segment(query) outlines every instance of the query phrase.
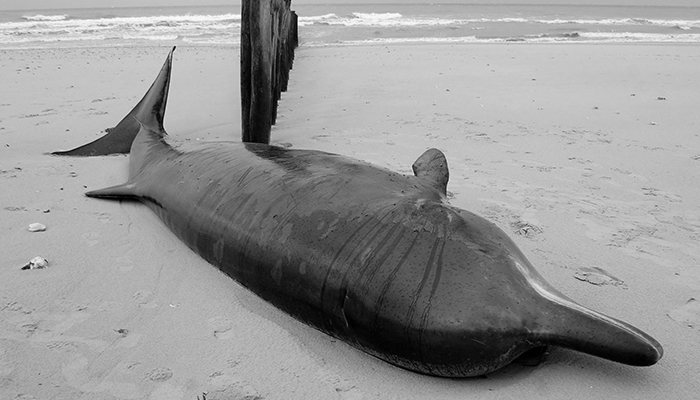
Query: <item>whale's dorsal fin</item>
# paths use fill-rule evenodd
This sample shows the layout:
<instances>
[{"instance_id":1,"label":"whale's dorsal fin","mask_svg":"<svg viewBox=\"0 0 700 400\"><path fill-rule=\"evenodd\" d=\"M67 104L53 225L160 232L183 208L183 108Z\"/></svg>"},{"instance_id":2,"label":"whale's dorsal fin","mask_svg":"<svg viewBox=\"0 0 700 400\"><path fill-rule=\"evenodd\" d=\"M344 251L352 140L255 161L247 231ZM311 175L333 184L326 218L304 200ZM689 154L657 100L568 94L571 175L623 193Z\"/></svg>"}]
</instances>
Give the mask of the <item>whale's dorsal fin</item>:
<instances>
[{"instance_id":1,"label":"whale's dorsal fin","mask_svg":"<svg viewBox=\"0 0 700 400\"><path fill-rule=\"evenodd\" d=\"M94 141L71 150L53 152L52 155L81 156L96 156L114 154L124 154L129 153L133 142L140 129L141 123L163 131L163 120L167 102L171 72L173 53L176 47L173 47L154 82L141 100L115 127L108 129L106 134Z\"/></svg>"},{"instance_id":2,"label":"whale's dorsal fin","mask_svg":"<svg viewBox=\"0 0 700 400\"><path fill-rule=\"evenodd\" d=\"M446 192L447 185L449 178L449 171L447 161L445 156L439 149L431 148L423 153L411 166L416 177L423 179L445 196L447 195Z\"/></svg>"}]
</instances>

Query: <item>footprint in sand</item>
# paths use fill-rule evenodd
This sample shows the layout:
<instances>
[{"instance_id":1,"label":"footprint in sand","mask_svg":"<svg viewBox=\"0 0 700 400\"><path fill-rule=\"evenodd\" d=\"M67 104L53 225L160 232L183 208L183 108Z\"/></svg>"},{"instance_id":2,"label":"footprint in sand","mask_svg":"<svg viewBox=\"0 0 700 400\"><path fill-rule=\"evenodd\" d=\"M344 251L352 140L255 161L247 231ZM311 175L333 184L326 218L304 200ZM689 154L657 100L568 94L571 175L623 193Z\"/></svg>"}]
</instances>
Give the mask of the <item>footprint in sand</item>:
<instances>
[{"instance_id":1,"label":"footprint in sand","mask_svg":"<svg viewBox=\"0 0 700 400\"><path fill-rule=\"evenodd\" d=\"M158 306L156 302L148 300L153 296L153 292L146 290L141 290L136 292L131 297L138 302L140 307L150 309L155 308Z\"/></svg>"},{"instance_id":2,"label":"footprint in sand","mask_svg":"<svg viewBox=\"0 0 700 400\"><path fill-rule=\"evenodd\" d=\"M152 381L157 382L163 382L168 380L172 378L173 374L172 370L168 368L163 367L159 367L152 370L146 374L146 378Z\"/></svg>"},{"instance_id":3,"label":"footprint in sand","mask_svg":"<svg viewBox=\"0 0 700 400\"><path fill-rule=\"evenodd\" d=\"M142 393L140 389L136 384L128 382L118 382L112 381L108 378L109 373L103 375L98 372L92 372L89 359L80 354L72 356L68 361L63 363L61 367L61 372L67 384L83 392L98 393L108 393L111 398L118 398L131 399L142 398ZM98 395L91 398L104 398ZM90 395L85 398L90 398Z\"/></svg>"},{"instance_id":4,"label":"footprint in sand","mask_svg":"<svg viewBox=\"0 0 700 400\"><path fill-rule=\"evenodd\" d=\"M642 191L645 196L654 196L654 197L658 196L662 197L668 201L674 203L679 203L683 201L681 197L677 195L667 192L651 187L642 187Z\"/></svg>"},{"instance_id":5,"label":"footprint in sand","mask_svg":"<svg viewBox=\"0 0 700 400\"><path fill-rule=\"evenodd\" d=\"M684 273L683 274L679 273L675 273L674 277L669 280L669 282L678 285L695 290L700 291L700 273L696 274L691 273Z\"/></svg>"},{"instance_id":6,"label":"footprint in sand","mask_svg":"<svg viewBox=\"0 0 700 400\"><path fill-rule=\"evenodd\" d=\"M89 381L89 375L87 369L89 363L87 358L81 355L75 355L61 366L61 372L69 385L75 387L81 387L86 385Z\"/></svg>"},{"instance_id":7,"label":"footprint in sand","mask_svg":"<svg viewBox=\"0 0 700 400\"><path fill-rule=\"evenodd\" d=\"M335 390L339 395L341 400L361 400L365 398L362 392L354 386L348 387L336 387Z\"/></svg>"},{"instance_id":8,"label":"footprint in sand","mask_svg":"<svg viewBox=\"0 0 700 400\"><path fill-rule=\"evenodd\" d=\"M634 173L628 170L626 170L618 168L612 168L611 170L630 177L639 181L644 182L648 182L648 179L645 177Z\"/></svg>"},{"instance_id":9,"label":"footprint in sand","mask_svg":"<svg viewBox=\"0 0 700 400\"><path fill-rule=\"evenodd\" d=\"M323 369L319 369L317 373L318 378L322 381L331 384L335 389L341 400L360 400L364 398L364 393L350 382L338 376Z\"/></svg>"},{"instance_id":10,"label":"footprint in sand","mask_svg":"<svg viewBox=\"0 0 700 400\"><path fill-rule=\"evenodd\" d=\"M700 302L695 298L690 298L684 305L680 307L670 311L667 315L673 320L682 323L686 324L688 327L692 328L696 326L700 323Z\"/></svg>"},{"instance_id":11,"label":"footprint in sand","mask_svg":"<svg viewBox=\"0 0 700 400\"><path fill-rule=\"evenodd\" d=\"M6 170L0 170L0 177L5 178L15 178L19 176L23 171L22 168L18 167L14 167L14 168Z\"/></svg>"},{"instance_id":12,"label":"footprint in sand","mask_svg":"<svg viewBox=\"0 0 700 400\"><path fill-rule=\"evenodd\" d=\"M118 264L118 270L122 272L126 272L131 271L134 267L133 261L127 256L123 256L116 259L116 263Z\"/></svg>"},{"instance_id":13,"label":"footprint in sand","mask_svg":"<svg viewBox=\"0 0 700 400\"><path fill-rule=\"evenodd\" d=\"M89 232L82 234L82 238L85 239L86 243L91 247L99 243L100 243L100 234L96 232Z\"/></svg>"},{"instance_id":14,"label":"footprint in sand","mask_svg":"<svg viewBox=\"0 0 700 400\"><path fill-rule=\"evenodd\" d=\"M153 295L153 293L147 290L140 290L136 292L132 295L133 299L140 302L145 300L152 295Z\"/></svg>"},{"instance_id":15,"label":"footprint in sand","mask_svg":"<svg viewBox=\"0 0 700 400\"><path fill-rule=\"evenodd\" d=\"M184 399L186 391L184 387L175 386L169 383L161 383L149 394L148 399L151 400L165 400Z\"/></svg>"},{"instance_id":16,"label":"footprint in sand","mask_svg":"<svg viewBox=\"0 0 700 400\"><path fill-rule=\"evenodd\" d=\"M255 388L248 382L240 379L232 375L219 373L210 377L206 385L208 389L205 396L206 400L222 400L235 399L258 400L262 400L263 398Z\"/></svg>"},{"instance_id":17,"label":"footprint in sand","mask_svg":"<svg viewBox=\"0 0 700 400\"><path fill-rule=\"evenodd\" d=\"M600 243L607 244L615 237L618 232L616 229L610 227L604 226L590 219L585 218L577 216L575 221L582 225L586 228L585 234L592 240Z\"/></svg>"},{"instance_id":18,"label":"footprint in sand","mask_svg":"<svg viewBox=\"0 0 700 400\"><path fill-rule=\"evenodd\" d=\"M210 318L207 323L210 331L213 331L213 336L219 339L225 340L233 337L235 333L233 330L233 321L227 318L220 316L215 316L217 317Z\"/></svg>"},{"instance_id":19,"label":"footprint in sand","mask_svg":"<svg viewBox=\"0 0 700 400\"><path fill-rule=\"evenodd\" d=\"M92 103L103 102L101 101L113 100L117 98L113 96L111 97L100 98L92 100Z\"/></svg>"},{"instance_id":20,"label":"footprint in sand","mask_svg":"<svg viewBox=\"0 0 700 400\"><path fill-rule=\"evenodd\" d=\"M115 345L116 346L122 348L133 348L137 346L142 336L141 334L131 332L127 329L123 328L119 328L114 330L118 336L118 340Z\"/></svg>"},{"instance_id":21,"label":"footprint in sand","mask_svg":"<svg viewBox=\"0 0 700 400\"><path fill-rule=\"evenodd\" d=\"M3 387L5 383L11 380L10 376L14 369L14 367L7 356L6 351L3 347L0 347L0 387Z\"/></svg>"},{"instance_id":22,"label":"footprint in sand","mask_svg":"<svg viewBox=\"0 0 700 400\"><path fill-rule=\"evenodd\" d=\"M3 208L4 210L12 212L26 212L28 211L26 207L22 206L9 206Z\"/></svg>"},{"instance_id":23,"label":"footprint in sand","mask_svg":"<svg viewBox=\"0 0 700 400\"><path fill-rule=\"evenodd\" d=\"M588 165L592 164L593 165L597 168L599 168L599 165L591 161L592 160L576 157L569 157L568 160L571 161L584 165Z\"/></svg>"},{"instance_id":24,"label":"footprint in sand","mask_svg":"<svg viewBox=\"0 0 700 400\"><path fill-rule=\"evenodd\" d=\"M31 395L20 393L21 394L17 394L12 400L38 400L37 398Z\"/></svg>"},{"instance_id":25,"label":"footprint in sand","mask_svg":"<svg viewBox=\"0 0 700 400\"><path fill-rule=\"evenodd\" d=\"M123 304L121 302L111 301L96 301L85 304L81 304L76 306L76 310L92 309L98 311L105 311L109 312L113 311L117 311L123 308Z\"/></svg>"},{"instance_id":26,"label":"footprint in sand","mask_svg":"<svg viewBox=\"0 0 700 400\"><path fill-rule=\"evenodd\" d=\"M77 351L79 348L77 344L73 342L65 341L56 341L52 342L46 343L46 347L56 352L61 353L69 354Z\"/></svg>"},{"instance_id":27,"label":"footprint in sand","mask_svg":"<svg viewBox=\"0 0 700 400\"><path fill-rule=\"evenodd\" d=\"M42 312L35 312L30 315L18 316L11 319L16 322L13 339L24 341L45 346L50 349L55 351L69 353L78 347L84 345L96 351L101 351L110 346L106 341L99 339L69 334L72 329L90 319L91 314L83 311L66 314L57 314Z\"/></svg>"},{"instance_id":28,"label":"footprint in sand","mask_svg":"<svg viewBox=\"0 0 700 400\"><path fill-rule=\"evenodd\" d=\"M316 135L311 137L312 140L320 141L324 141L328 140L326 138L330 137L330 135L324 134L319 134L321 135Z\"/></svg>"}]
</instances>

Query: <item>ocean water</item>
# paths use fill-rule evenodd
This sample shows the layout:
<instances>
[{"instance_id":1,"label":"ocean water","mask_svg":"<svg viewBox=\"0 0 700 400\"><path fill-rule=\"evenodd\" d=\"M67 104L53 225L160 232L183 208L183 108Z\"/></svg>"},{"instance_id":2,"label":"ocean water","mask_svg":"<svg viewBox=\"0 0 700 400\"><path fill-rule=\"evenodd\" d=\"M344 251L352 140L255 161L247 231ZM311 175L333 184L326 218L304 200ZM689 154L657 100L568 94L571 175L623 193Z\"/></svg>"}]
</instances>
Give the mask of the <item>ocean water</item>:
<instances>
[{"instance_id":1,"label":"ocean water","mask_svg":"<svg viewBox=\"0 0 700 400\"><path fill-rule=\"evenodd\" d=\"M303 46L337 46L400 43L669 43L700 44L700 7L629 6L459 5L377 5L367 4L325 5L295 5L292 1L292 8L298 13L300 41ZM160 44L175 45L239 45L241 21L239 6L198 6L194 7L168 7L60 9L0 12L0 48L22 48L108 46L132 46Z\"/></svg>"}]
</instances>

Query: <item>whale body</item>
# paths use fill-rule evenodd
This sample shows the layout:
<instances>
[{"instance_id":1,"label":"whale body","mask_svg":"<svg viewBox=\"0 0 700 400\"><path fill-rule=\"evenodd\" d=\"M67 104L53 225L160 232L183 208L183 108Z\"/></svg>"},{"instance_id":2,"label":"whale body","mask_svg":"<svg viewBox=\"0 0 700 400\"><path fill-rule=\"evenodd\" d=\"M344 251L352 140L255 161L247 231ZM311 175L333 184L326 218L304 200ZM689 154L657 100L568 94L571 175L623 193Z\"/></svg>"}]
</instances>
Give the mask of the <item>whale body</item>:
<instances>
[{"instance_id":1,"label":"whale body","mask_svg":"<svg viewBox=\"0 0 700 400\"><path fill-rule=\"evenodd\" d=\"M152 87L132 113L139 122L108 138L108 142L131 141L128 181L124 184L85 193L89 197L142 201L189 247L245 287L297 319L394 365L421 373L447 377L481 376L507 365L523 353L546 346L560 346L629 365L650 366L663 356L662 346L636 327L581 306L549 285L507 235L495 225L474 213L451 206L445 197L449 175L446 157L437 149L429 149L415 161L411 177L358 160L321 151L288 149L264 144L224 142L177 145L165 133L163 121L172 61L172 51ZM80 152L95 154L89 145Z\"/></svg>"}]
</instances>

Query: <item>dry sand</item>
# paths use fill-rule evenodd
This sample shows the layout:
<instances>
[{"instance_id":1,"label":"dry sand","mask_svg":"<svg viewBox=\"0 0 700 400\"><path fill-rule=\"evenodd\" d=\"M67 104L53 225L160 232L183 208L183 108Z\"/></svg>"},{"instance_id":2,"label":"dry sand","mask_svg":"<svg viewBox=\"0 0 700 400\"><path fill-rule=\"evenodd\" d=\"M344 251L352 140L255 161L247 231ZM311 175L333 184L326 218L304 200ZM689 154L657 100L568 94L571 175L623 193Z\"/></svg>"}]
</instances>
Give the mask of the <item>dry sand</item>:
<instances>
[{"instance_id":1,"label":"dry sand","mask_svg":"<svg viewBox=\"0 0 700 400\"><path fill-rule=\"evenodd\" d=\"M545 362L537 367L510 366L483 379L450 380L423 376L393 367L299 323L251 294L190 251L144 205L87 199L84 191L123 182L127 174L128 157L58 158L44 153L85 143L117 123L143 95L165 59L168 48L121 48L46 50L0 50L0 240L0 399L195 399L206 391L208 399L566 399L693 399L700 390L700 115L700 54L697 46L619 45L514 45L444 45L300 48L272 135L275 143L342 153L405 173L426 147L444 150L451 166L451 204L483 214L510 234L542 274L558 289L581 303L642 328L664 344L665 356L656 366L636 369L562 349L551 349ZM165 124L171 135L184 140L239 139L237 48L178 48ZM51 261L48 269L22 271L21 266L39 254ZM47 225L47 231L31 233L26 228L35 221Z\"/></svg>"}]
</instances>

